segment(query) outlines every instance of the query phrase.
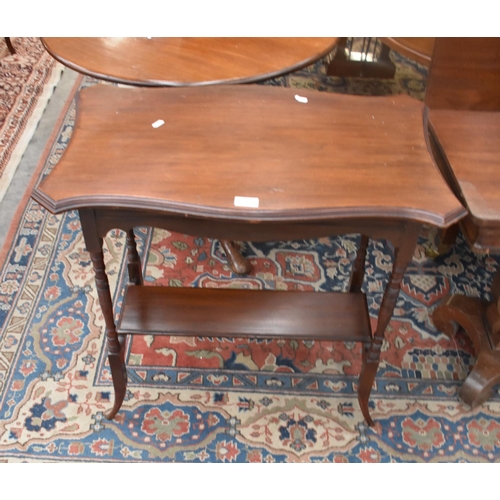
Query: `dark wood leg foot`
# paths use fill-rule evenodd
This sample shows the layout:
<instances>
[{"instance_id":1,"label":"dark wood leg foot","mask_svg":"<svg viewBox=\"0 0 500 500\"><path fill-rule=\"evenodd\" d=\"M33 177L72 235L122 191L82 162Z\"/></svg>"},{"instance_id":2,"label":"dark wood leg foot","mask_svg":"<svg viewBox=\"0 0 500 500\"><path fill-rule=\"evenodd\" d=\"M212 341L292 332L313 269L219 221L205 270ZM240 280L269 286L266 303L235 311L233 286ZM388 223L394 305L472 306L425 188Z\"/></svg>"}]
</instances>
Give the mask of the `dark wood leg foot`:
<instances>
[{"instance_id":1,"label":"dark wood leg foot","mask_svg":"<svg viewBox=\"0 0 500 500\"><path fill-rule=\"evenodd\" d=\"M500 352L482 351L477 358L476 363L471 372L466 379L461 388L459 394L460 399L473 408L477 407L485 402L491 397L494 386L500 382Z\"/></svg>"},{"instance_id":2,"label":"dark wood leg foot","mask_svg":"<svg viewBox=\"0 0 500 500\"><path fill-rule=\"evenodd\" d=\"M432 319L436 328L452 338L456 332L455 323L463 328L472 341L476 352L476 363L464 382L459 393L460 399L473 408L487 401L491 395L493 387L500 382L500 352L492 345L487 326L487 312L492 305L481 299L459 295L455 295L436 308L432 315Z\"/></svg>"},{"instance_id":3,"label":"dark wood leg foot","mask_svg":"<svg viewBox=\"0 0 500 500\"><path fill-rule=\"evenodd\" d=\"M120 408L124 400L127 384L127 376L125 363L121 354L113 354L109 353L108 356L112 377L115 396L113 407L104 415L108 420L112 420L116 415Z\"/></svg>"},{"instance_id":4,"label":"dark wood leg foot","mask_svg":"<svg viewBox=\"0 0 500 500\"><path fill-rule=\"evenodd\" d=\"M228 263L232 270L237 274L243 275L248 273L251 269L250 263L245 259L237 248L234 242L226 240L221 240L221 244L228 260Z\"/></svg>"},{"instance_id":5,"label":"dark wood leg foot","mask_svg":"<svg viewBox=\"0 0 500 500\"><path fill-rule=\"evenodd\" d=\"M4 39L8 48L10 53L12 54L16 54L16 51L14 47L10 38L11 37L4 37Z\"/></svg>"},{"instance_id":6,"label":"dark wood leg foot","mask_svg":"<svg viewBox=\"0 0 500 500\"><path fill-rule=\"evenodd\" d=\"M363 351L362 368L359 379L358 386L358 399L362 413L368 426L373 426L374 424L369 412L369 398L375 377L378 369L379 363L378 361L374 361L368 362L368 352L369 346L363 346Z\"/></svg>"}]
</instances>

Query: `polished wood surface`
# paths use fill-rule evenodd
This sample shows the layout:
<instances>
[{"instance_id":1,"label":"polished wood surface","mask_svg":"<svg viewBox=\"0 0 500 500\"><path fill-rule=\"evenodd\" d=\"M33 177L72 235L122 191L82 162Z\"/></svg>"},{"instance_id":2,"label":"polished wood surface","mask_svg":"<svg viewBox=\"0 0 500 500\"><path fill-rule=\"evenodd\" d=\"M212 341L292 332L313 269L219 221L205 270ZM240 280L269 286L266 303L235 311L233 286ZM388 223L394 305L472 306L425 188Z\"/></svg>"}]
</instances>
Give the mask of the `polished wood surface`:
<instances>
[{"instance_id":1,"label":"polished wood surface","mask_svg":"<svg viewBox=\"0 0 500 500\"><path fill-rule=\"evenodd\" d=\"M369 344L372 336L365 295L361 293L284 292L245 290L172 288L168 287L129 287L124 298L123 311L117 329L120 334L140 334L146 330L151 334L166 334L191 336L200 334L200 324L203 324L203 334L208 336L266 338L271 337L337 341L351 341Z\"/></svg>"},{"instance_id":2,"label":"polished wood surface","mask_svg":"<svg viewBox=\"0 0 500 500\"><path fill-rule=\"evenodd\" d=\"M47 51L55 58L65 65L81 73L101 79L122 83L143 86L178 86L201 85L221 83L249 83L267 79L294 71L308 65L326 55L335 48L336 38L305 37L295 38L274 38L270 37L242 38L221 37L217 38L182 37L178 38L135 38L131 37L119 38L57 38L42 38Z\"/></svg>"},{"instance_id":3,"label":"polished wood surface","mask_svg":"<svg viewBox=\"0 0 500 500\"><path fill-rule=\"evenodd\" d=\"M368 402L379 363L385 331L392 315L406 267L411 260L423 222L443 227L454 223L466 213L447 186L430 157L423 129L423 104L408 97L364 98L302 91L297 102L295 89L227 86L180 89L141 89L95 86L81 92L74 133L64 155L52 171L34 190L33 197L54 213L78 207L86 246L90 253L96 277L96 287L104 317L115 399L107 418L114 418L124 399L127 382L123 345L126 334L167 333L271 336L355 341L363 344L358 396L361 411L369 425L373 425ZM363 234L350 285L352 296L340 298L335 294L196 289L164 290L142 285L141 266L135 246L133 227L152 226L199 236L256 241L307 238L355 232ZM370 332L365 299L360 293L368 238L389 239L396 250L393 268L382 302L375 330ZM129 285L120 323L116 326L102 248L103 239L112 228L123 229L127 234ZM242 207L234 205L234 196L258 197L258 207ZM160 118L166 123L157 129L150 125Z\"/></svg>"},{"instance_id":4,"label":"polished wood surface","mask_svg":"<svg viewBox=\"0 0 500 500\"><path fill-rule=\"evenodd\" d=\"M433 37L381 37L381 42L400 54L408 58L416 61L425 66L430 66L434 48L435 38Z\"/></svg>"},{"instance_id":5,"label":"polished wood surface","mask_svg":"<svg viewBox=\"0 0 500 500\"><path fill-rule=\"evenodd\" d=\"M306 91L299 94L309 100L304 104L295 100L296 90L261 86L176 89L145 89L96 86L81 91L78 114L72 140L61 161L34 193L53 212L92 206L151 208L177 214L238 220L277 221L319 220L334 217L396 217L445 227L461 217L463 210L443 181L429 154L423 130L423 104L406 96L388 97L358 97ZM235 206L235 196L259 198L258 209ZM151 124L165 118L165 124L155 130ZM188 164L192 175L185 175Z\"/></svg>"},{"instance_id":6,"label":"polished wood surface","mask_svg":"<svg viewBox=\"0 0 500 500\"><path fill-rule=\"evenodd\" d=\"M500 38L437 38L429 76L426 101L430 108L429 123L433 140L436 145L436 157L452 189L467 208L469 213L461 222L462 232L474 251L484 253L500 251L500 173L498 168L500 155ZM490 302L473 297L458 295L451 296L434 311L432 318L437 328L450 336L454 336L456 323L463 328L473 341L476 353L476 363L459 391L461 399L473 407L480 405L490 397L494 386L500 382L500 272L496 272L492 286L492 298Z\"/></svg>"},{"instance_id":7,"label":"polished wood surface","mask_svg":"<svg viewBox=\"0 0 500 500\"><path fill-rule=\"evenodd\" d=\"M450 166L460 197L468 207L469 215L463 222L463 229L468 240L474 250L482 253L492 250L500 252L500 171L499 167L500 155L500 112L462 111L443 109L429 111L429 122L433 133Z\"/></svg>"},{"instance_id":8,"label":"polished wood surface","mask_svg":"<svg viewBox=\"0 0 500 500\"><path fill-rule=\"evenodd\" d=\"M425 100L430 109L445 109L487 111L500 111L500 38L440 38L436 39L427 85Z\"/></svg>"}]
</instances>

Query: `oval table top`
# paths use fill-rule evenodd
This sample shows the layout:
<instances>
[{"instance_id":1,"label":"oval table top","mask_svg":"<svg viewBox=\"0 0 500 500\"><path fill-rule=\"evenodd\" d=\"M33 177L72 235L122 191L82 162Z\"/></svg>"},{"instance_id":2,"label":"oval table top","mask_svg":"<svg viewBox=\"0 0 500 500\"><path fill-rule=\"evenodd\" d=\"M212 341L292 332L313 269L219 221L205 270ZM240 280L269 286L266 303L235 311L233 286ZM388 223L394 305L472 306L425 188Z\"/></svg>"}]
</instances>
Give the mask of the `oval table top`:
<instances>
[{"instance_id":1,"label":"oval table top","mask_svg":"<svg viewBox=\"0 0 500 500\"><path fill-rule=\"evenodd\" d=\"M52 37L42 39L44 46L51 55L66 66L81 73L113 82L141 86L185 86L227 83L250 83L268 79L300 69L327 55L336 45L338 38L305 37L291 38L276 37L240 38L221 37L207 38L194 37L160 38L132 37L112 38Z\"/></svg>"}]
</instances>

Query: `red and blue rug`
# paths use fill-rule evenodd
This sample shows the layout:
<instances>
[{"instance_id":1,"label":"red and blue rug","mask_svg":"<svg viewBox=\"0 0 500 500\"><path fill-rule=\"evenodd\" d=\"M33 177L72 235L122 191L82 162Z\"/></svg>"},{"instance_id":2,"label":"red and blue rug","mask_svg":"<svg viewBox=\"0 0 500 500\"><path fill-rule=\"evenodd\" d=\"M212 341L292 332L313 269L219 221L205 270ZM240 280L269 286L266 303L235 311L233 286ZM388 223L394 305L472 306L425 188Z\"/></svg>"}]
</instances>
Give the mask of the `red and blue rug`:
<instances>
[{"instance_id":1,"label":"red and blue rug","mask_svg":"<svg viewBox=\"0 0 500 500\"><path fill-rule=\"evenodd\" d=\"M54 217L28 198L0 273L0 461L239 462L500 462L500 395L496 391L491 400L473 411L456 397L461 383L475 361L471 342L460 332L453 341L435 329L429 317L439 301L453 292L489 298L491 281L500 261L497 257L473 255L460 236L448 253L431 260L425 251L432 243L432 233L424 233L405 276L393 318L389 326L370 403L376 426L370 429L364 422L355 396L361 351L360 344L320 342L143 336L134 338L126 346L129 381L125 403L113 422L103 416L112 404L113 392L104 343L104 325L96 293L93 269L83 241L77 212ZM248 277L235 276L229 269L218 241L139 227L136 231L148 286L229 287L284 290L345 291L358 243L358 235L308 240L263 243L239 242L242 251L254 268ZM369 261L364 286L373 323L391 270L392 249L386 241L371 241L368 252ZM105 256L118 314L126 281L124 233L111 231L105 241ZM320 65L271 83L312 87L327 91L345 91L341 79L329 79ZM57 130L38 175L46 175L59 159L71 136L75 110L71 106ZM395 57L413 76L402 83L404 92L425 83L425 69ZM364 82L383 93L395 83Z\"/></svg>"}]
</instances>

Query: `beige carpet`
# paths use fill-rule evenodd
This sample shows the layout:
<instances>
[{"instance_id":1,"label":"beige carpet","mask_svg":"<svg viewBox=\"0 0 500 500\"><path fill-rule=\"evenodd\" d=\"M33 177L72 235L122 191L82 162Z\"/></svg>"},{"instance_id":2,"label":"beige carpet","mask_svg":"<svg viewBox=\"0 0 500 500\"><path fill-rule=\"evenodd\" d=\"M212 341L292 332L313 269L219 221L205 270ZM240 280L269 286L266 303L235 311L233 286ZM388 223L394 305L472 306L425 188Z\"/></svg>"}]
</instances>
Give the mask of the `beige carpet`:
<instances>
[{"instance_id":1,"label":"beige carpet","mask_svg":"<svg viewBox=\"0 0 500 500\"><path fill-rule=\"evenodd\" d=\"M4 39L0 37L0 202L4 196L19 164L23 154L34 132L53 91L61 76L63 66L55 61L44 49L39 37L11 38L16 54L10 54Z\"/></svg>"}]
</instances>

